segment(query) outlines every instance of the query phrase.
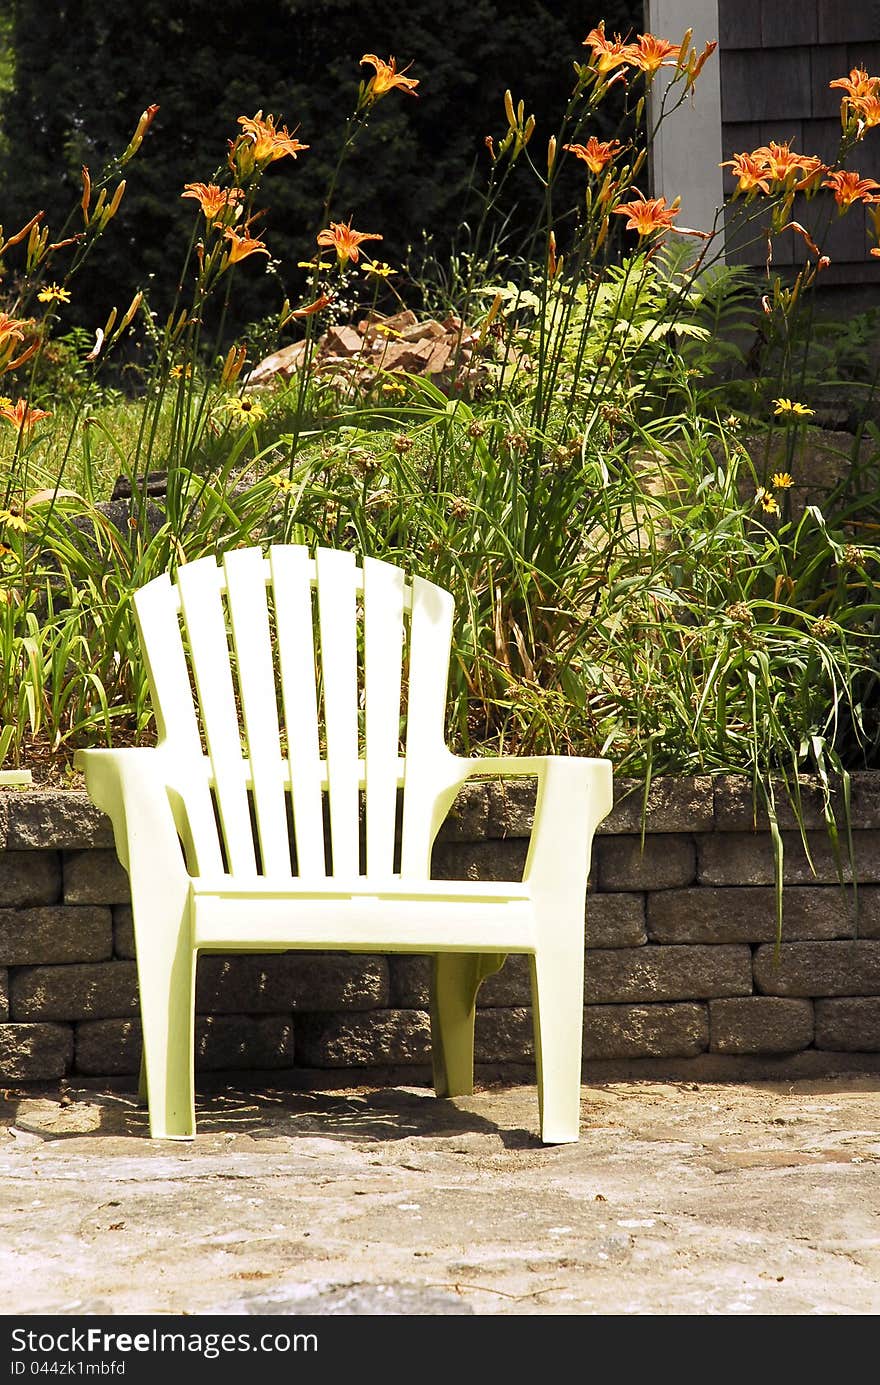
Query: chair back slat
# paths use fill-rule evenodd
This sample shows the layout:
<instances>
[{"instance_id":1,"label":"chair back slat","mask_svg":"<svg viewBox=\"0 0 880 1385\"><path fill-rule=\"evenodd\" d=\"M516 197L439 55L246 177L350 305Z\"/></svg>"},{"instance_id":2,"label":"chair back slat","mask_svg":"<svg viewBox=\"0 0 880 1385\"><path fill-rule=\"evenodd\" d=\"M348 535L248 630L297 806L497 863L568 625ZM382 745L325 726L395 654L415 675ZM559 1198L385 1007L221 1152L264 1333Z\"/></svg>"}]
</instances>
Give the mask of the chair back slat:
<instances>
[{"instance_id":1,"label":"chair back slat","mask_svg":"<svg viewBox=\"0 0 880 1385\"><path fill-rule=\"evenodd\" d=\"M222 862L209 786L204 769L202 746L178 618L178 598L167 574L163 574L135 594L133 599L134 613L156 719L159 740L169 748L172 761L178 768L180 781L187 789L188 824L199 873L222 871Z\"/></svg>"},{"instance_id":2,"label":"chair back slat","mask_svg":"<svg viewBox=\"0 0 880 1385\"><path fill-rule=\"evenodd\" d=\"M263 873L271 875L290 875L291 861L285 799L284 768L281 753L272 642L266 584L266 563L259 548L248 548L229 551L223 559L228 604L238 672L238 687L250 764L253 800Z\"/></svg>"},{"instance_id":3,"label":"chair back slat","mask_svg":"<svg viewBox=\"0 0 880 1385\"><path fill-rule=\"evenodd\" d=\"M230 663L230 653L222 595L223 574L212 558L204 558L181 566L178 571L177 582L193 666L229 867L233 875L250 876L257 874L257 868L246 787L247 763L242 752L241 737Z\"/></svg>"},{"instance_id":4,"label":"chair back slat","mask_svg":"<svg viewBox=\"0 0 880 1385\"><path fill-rule=\"evenodd\" d=\"M412 580L412 596L406 738L406 784L403 809L401 874L405 877L424 877L428 869L430 854L431 811L437 762L444 752L444 719L454 605L451 593L415 576Z\"/></svg>"},{"instance_id":5,"label":"chair back slat","mask_svg":"<svg viewBox=\"0 0 880 1385\"><path fill-rule=\"evenodd\" d=\"M365 558L363 563L366 835L367 875L392 875L394 859L394 841L399 761L401 683L404 648L404 602L405 580L403 571L382 561Z\"/></svg>"},{"instance_id":6,"label":"chair back slat","mask_svg":"<svg viewBox=\"0 0 880 1385\"><path fill-rule=\"evenodd\" d=\"M433 811L438 785L448 772L444 717L454 601L447 591L382 561L366 558L359 569L353 553L319 548L314 560L303 545L275 545L266 558L258 547L227 552L221 567L209 557L179 567L176 590L164 575L136 593L134 605L161 740L171 750L169 785L184 798L198 874L227 872L239 877L301 875L387 878L394 873L398 787L404 787L400 874L423 879L429 870ZM360 788L366 808L366 860L360 860ZM324 838L325 806L329 817L330 862ZM359 647L362 651L363 697L359 698ZM405 748L401 758L401 725L405 719Z\"/></svg>"},{"instance_id":7,"label":"chair back slat","mask_svg":"<svg viewBox=\"0 0 880 1385\"><path fill-rule=\"evenodd\" d=\"M323 828L322 768L319 741L311 580L314 565L304 545L278 545L271 548L269 553L278 647L278 656L287 744L295 842L299 872L322 877L326 874Z\"/></svg>"},{"instance_id":8,"label":"chair back slat","mask_svg":"<svg viewBox=\"0 0 880 1385\"><path fill-rule=\"evenodd\" d=\"M316 556L321 668L323 677L324 715L333 875L359 875L358 793L359 773L357 649L357 573L354 553L339 550L318 549Z\"/></svg>"}]
</instances>

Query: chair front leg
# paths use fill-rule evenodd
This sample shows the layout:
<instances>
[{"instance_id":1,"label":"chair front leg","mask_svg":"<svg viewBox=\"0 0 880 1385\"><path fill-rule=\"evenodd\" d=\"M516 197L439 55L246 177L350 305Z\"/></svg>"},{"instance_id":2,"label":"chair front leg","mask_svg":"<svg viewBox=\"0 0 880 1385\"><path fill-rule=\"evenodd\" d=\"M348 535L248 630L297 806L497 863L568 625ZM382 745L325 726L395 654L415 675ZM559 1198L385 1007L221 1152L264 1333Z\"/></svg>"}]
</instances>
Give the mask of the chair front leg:
<instances>
[{"instance_id":1,"label":"chair front leg","mask_svg":"<svg viewBox=\"0 0 880 1385\"><path fill-rule=\"evenodd\" d=\"M548 918L544 928L539 927L539 941L535 953L530 959L541 1139L544 1144L574 1143L579 1137L583 1028L584 965L584 927L582 910L572 909L570 918Z\"/></svg>"},{"instance_id":2,"label":"chair front leg","mask_svg":"<svg viewBox=\"0 0 880 1385\"><path fill-rule=\"evenodd\" d=\"M142 1070L149 1110L150 1130L152 1138L191 1139L195 1134L194 1076L194 1004L196 957L189 940L188 920L181 920L176 945L170 947L168 937L162 938L160 930L151 928L151 919L142 912L135 924L143 1042ZM182 907L188 912L188 899Z\"/></svg>"}]
</instances>

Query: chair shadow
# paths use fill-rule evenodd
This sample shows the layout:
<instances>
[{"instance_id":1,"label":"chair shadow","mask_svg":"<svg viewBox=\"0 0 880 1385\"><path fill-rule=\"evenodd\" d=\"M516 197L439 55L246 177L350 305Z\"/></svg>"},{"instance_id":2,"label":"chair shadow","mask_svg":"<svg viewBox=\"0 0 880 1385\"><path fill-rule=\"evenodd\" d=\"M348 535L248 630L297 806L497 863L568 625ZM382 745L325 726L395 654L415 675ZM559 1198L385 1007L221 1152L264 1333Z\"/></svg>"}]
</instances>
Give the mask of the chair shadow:
<instances>
[{"instance_id":1,"label":"chair shadow","mask_svg":"<svg viewBox=\"0 0 880 1385\"><path fill-rule=\"evenodd\" d=\"M147 1142L154 1151L182 1150L245 1136L256 1142L294 1138L383 1143L484 1134L499 1140L505 1149L545 1149L536 1133L522 1127L506 1128L451 1099L438 1099L431 1089L388 1087L341 1092L304 1090L263 1085L256 1091L235 1081L196 1083L197 1136L194 1142L150 1140L147 1108L139 1104L135 1085L80 1085L72 1080L37 1090L0 1090L0 1131L10 1128L48 1144L116 1138ZM49 1122L34 1110L34 1102L43 1099L57 1108Z\"/></svg>"}]
</instances>

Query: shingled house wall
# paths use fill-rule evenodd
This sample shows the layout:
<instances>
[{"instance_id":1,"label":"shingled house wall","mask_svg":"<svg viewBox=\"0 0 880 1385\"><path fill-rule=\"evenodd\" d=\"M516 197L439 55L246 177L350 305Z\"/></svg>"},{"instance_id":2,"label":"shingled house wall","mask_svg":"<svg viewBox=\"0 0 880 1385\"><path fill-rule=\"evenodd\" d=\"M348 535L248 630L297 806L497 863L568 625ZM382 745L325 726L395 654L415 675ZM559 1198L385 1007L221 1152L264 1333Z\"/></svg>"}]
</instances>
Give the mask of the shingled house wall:
<instances>
[{"instance_id":1,"label":"shingled house wall","mask_svg":"<svg viewBox=\"0 0 880 1385\"><path fill-rule=\"evenodd\" d=\"M880 774L855 775L852 806L859 905L857 924L852 890L840 888L817 793L807 791L804 804L815 875L806 860L793 819L783 822L786 851L784 941L775 946L773 862L766 828L754 829L750 790L742 778L656 780L649 797L646 838L642 848L638 786L617 784L618 804L595 840L587 914L585 1076L600 1075L615 1063L627 1072L766 1075L880 1066ZM139 1057L135 961L127 878L114 857L110 825L80 792L0 792L0 1081L17 1083L74 1075L103 1078L136 1073ZM428 962L412 956L288 955L203 958L198 977L198 1062L200 1070L259 1070L302 1085L355 1080L424 1080L429 1064ZM442 877L517 878L523 867L532 811L529 784L475 786L460 800L435 854L435 874ZM532 1044L527 965L513 957L483 988L477 1024L477 1060L482 1076L531 1077Z\"/></svg>"},{"instance_id":2,"label":"shingled house wall","mask_svg":"<svg viewBox=\"0 0 880 1385\"><path fill-rule=\"evenodd\" d=\"M880 3L876 0L718 0L723 159L773 141L791 141L795 150L818 155L827 161L835 158L840 138L840 90L831 90L828 83L859 65L876 74L880 69ZM865 206L859 204L843 218L829 217L826 199L799 205L793 215L821 234L821 246L833 261L823 275L823 284L880 284L880 262L870 258ZM848 165L880 181L880 135L871 130L850 157ZM804 261L804 245L793 233L774 239L773 260L778 267ZM766 257L766 241L743 246L741 237L728 238L728 261L763 265ZM726 176L726 194L732 195L734 180Z\"/></svg>"}]
</instances>

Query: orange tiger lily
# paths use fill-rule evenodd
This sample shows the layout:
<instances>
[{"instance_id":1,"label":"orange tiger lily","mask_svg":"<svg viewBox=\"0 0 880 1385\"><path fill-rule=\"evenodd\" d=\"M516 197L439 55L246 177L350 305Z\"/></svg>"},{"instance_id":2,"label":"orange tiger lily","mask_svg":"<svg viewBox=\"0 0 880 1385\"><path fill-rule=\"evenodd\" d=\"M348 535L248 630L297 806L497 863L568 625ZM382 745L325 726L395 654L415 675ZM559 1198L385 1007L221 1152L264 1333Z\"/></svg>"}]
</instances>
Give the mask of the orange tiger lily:
<instances>
[{"instance_id":1,"label":"orange tiger lily","mask_svg":"<svg viewBox=\"0 0 880 1385\"><path fill-rule=\"evenodd\" d=\"M391 90L398 89L408 94L416 95L415 89L419 84L419 79L408 78L405 74L413 64L409 63L405 68L398 70L396 59L391 55L387 62L372 54L368 53L363 55L360 61L361 65L368 64L374 67L375 75L362 85L361 104L365 106L371 105Z\"/></svg>"},{"instance_id":2,"label":"orange tiger lily","mask_svg":"<svg viewBox=\"0 0 880 1385\"><path fill-rule=\"evenodd\" d=\"M360 257L359 245L366 240L383 240L382 235L373 233L362 233L352 229L351 223L338 223L331 221L330 227L319 232L316 239L319 246L335 248L339 265L344 268L349 260L356 264Z\"/></svg>"},{"instance_id":3,"label":"orange tiger lily","mask_svg":"<svg viewBox=\"0 0 880 1385\"><path fill-rule=\"evenodd\" d=\"M586 163L591 172L598 175L613 158L622 147L621 142L615 139L607 142L600 142L595 136L591 136L585 145L576 143L566 144L562 147L579 159Z\"/></svg>"}]
</instances>

